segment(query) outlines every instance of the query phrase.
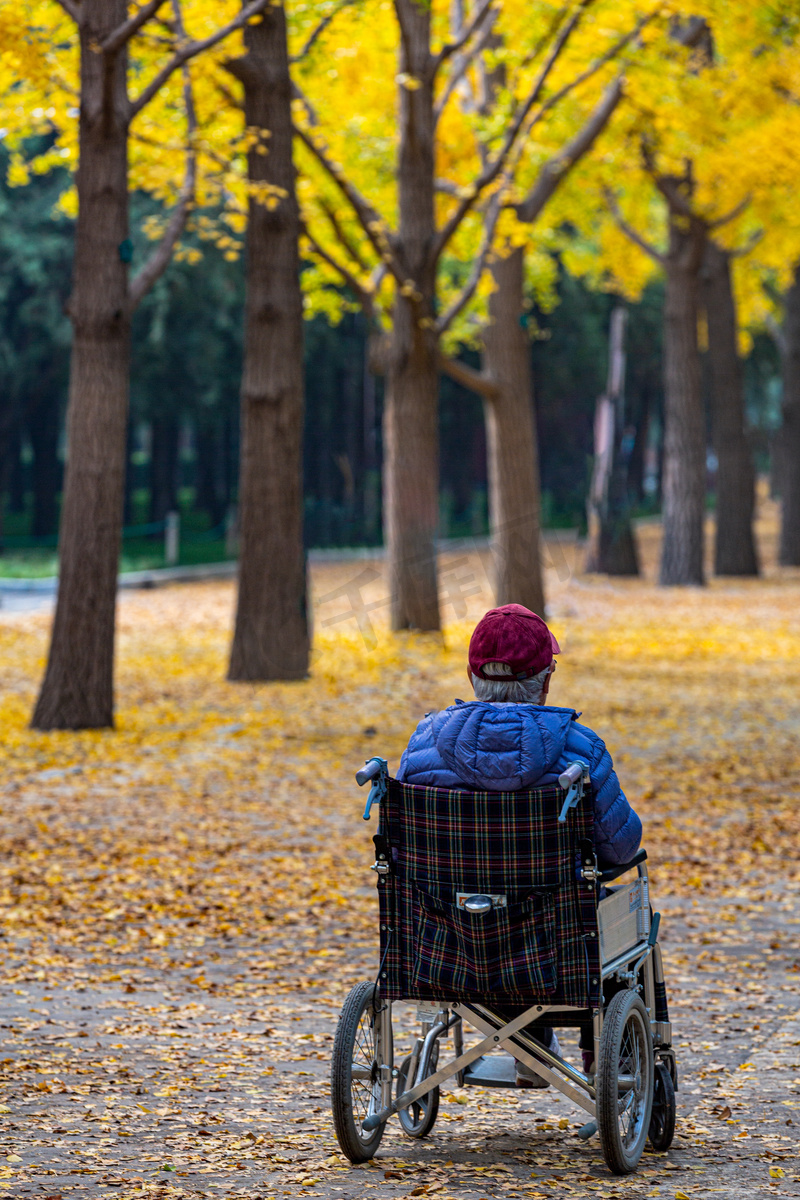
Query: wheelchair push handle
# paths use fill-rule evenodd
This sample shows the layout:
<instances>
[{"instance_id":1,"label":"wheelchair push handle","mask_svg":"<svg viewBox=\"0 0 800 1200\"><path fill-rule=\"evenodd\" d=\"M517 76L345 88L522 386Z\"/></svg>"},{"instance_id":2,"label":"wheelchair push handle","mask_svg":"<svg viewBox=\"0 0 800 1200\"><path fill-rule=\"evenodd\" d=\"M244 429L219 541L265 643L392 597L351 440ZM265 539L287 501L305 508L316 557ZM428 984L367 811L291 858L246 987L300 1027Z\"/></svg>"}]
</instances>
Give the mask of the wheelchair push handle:
<instances>
[{"instance_id":1,"label":"wheelchair push handle","mask_svg":"<svg viewBox=\"0 0 800 1200\"><path fill-rule=\"evenodd\" d=\"M366 761L365 766L356 773L356 782L361 786L368 782L372 782L363 815L364 820L370 820L370 811L373 804L378 804L387 795L388 777L388 765L385 759L374 757Z\"/></svg>"},{"instance_id":2,"label":"wheelchair push handle","mask_svg":"<svg viewBox=\"0 0 800 1200\"><path fill-rule=\"evenodd\" d=\"M368 782L380 775L383 763L381 759L377 758L372 758L366 762L365 766L361 768L356 772L355 777L357 783L361 788Z\"/></svg>"},{"instance_id":3,"label":"wheelchair push handle","mask_svg":"<svg viewBox=\"0 0 800 1200\"><path fill-rule=\"evenodd\" d=\"M560 787L564 790L568 790L570 786L576 784L583 774L585 769L582 763L578 762L573 762L559 775L558 782Z\"/></svg>"}]
</instances>

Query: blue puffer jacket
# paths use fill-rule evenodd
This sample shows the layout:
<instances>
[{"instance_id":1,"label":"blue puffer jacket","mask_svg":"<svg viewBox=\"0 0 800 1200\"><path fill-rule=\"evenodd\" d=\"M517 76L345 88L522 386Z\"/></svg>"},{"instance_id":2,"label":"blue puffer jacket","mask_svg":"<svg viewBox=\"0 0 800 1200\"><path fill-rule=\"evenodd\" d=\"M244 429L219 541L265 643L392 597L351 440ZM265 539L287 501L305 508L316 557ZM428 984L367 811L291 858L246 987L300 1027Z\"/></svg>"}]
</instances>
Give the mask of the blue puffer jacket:
<instances>
[{"instance_id":1,"label":"blue puffer jacket","mask_svg":"<svg viewBox=\"0 0 800 1200\"><path fill-rule=\"evenodd\" d=\"M643 825L621 790L608 750L598 734L577 722L578 714L572 709L526 704L457 701L447 709L427 715L419 724L403 754L396 779L413 784L490 791L514 791L553 783L569 763L580 757L589 764L595 799L594 834L599 860L606 865L629 862L639 847Z\"/></svg>"}]
</instances>

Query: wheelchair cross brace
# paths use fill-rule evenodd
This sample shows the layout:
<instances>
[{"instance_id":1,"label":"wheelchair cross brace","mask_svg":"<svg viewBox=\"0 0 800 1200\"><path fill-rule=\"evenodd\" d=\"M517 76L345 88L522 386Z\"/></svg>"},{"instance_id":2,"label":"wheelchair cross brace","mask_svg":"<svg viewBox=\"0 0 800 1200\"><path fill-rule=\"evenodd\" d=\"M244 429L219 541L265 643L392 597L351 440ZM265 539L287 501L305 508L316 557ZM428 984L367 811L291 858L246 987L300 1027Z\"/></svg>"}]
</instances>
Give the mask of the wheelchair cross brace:
<instances>
[{"instance_id":1,"label":"wheelchair cross brace","mask_svg":"<svg viewBox=\"0 0 800 1200\"><path fill-rule=\"evenodd\" d=\"M517 1057L531 1067L593 1116L595 1115L594 1089L587 1078L529 1036L521 1036L521 1031L553 1006L534 1005L508 1023L487 1010L462 1003L454 1003L450 1006L455 1014L465 1017L475 1028L487 1035L481 1041L402 1094L381 1110L368 1116L362 1126L365 1132L370 1132L386 1122L390 1117L426 1095L441 1083L461 1071L489 1051L503 1048L511 1051ZM547 1063L556 1067L569 1077L569 1081L556 1074ZM571 1079L580 1086L575 1087Z\"/></svg>"}]
</instances>

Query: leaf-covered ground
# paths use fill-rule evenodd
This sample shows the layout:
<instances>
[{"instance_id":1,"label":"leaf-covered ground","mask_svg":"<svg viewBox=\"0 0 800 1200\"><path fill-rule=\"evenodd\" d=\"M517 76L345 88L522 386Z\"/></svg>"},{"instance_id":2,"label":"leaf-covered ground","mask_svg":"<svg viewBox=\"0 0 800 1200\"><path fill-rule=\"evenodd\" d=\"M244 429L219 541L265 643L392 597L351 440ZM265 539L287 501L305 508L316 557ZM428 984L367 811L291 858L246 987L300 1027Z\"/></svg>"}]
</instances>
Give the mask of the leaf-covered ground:
<instances>
[{"instance_id":1,"label":"leaf-covered ground","mask_svg":"<svg viewBox=\"0 0 800 1200\"><path fill-rule=\"evenodd\" d=\"M764 581L714 583L709 589L660 591L648 582L610 582L574 575L575 546L550 544L551 622L563 647L552 702L576 706L606 739L629 797L644 819L656 905L664 912L663 940L682 1075L679 1134L669 1155L646 1154L637 1176L619 1182L606 1173L596 1142L577 1142L578 1111L551 1091L519 1094L447 1087L435 1132L426 1143L408 1142L394 1126L372 1165L352 1170L338 1154L329 1122L326 1075L335 1017L347 989L376 970L371 836L351 774L366 757L379 751L394 765L419 715L466 693L465 648L474 619L490 604L486 554L470 548L443 561L444 636L388 635L382 564L365 561L318 565L314 573L316 644L312 677L301 684L250 686L223 682L234 590L229 584L190 585L125 596L120 604L119 723L115 732L44 735L26 729L46 647L47 614L7 614L0 622L0 804L0 912L3 950L0 1188L13 1197L187 1196L453 1197L684 1196L800 1195L797 1137L800 1120L800 816L800 577L771 570ZM651 574L657 531L644 530L645 556Z\"/></svg>"}]
</instances>

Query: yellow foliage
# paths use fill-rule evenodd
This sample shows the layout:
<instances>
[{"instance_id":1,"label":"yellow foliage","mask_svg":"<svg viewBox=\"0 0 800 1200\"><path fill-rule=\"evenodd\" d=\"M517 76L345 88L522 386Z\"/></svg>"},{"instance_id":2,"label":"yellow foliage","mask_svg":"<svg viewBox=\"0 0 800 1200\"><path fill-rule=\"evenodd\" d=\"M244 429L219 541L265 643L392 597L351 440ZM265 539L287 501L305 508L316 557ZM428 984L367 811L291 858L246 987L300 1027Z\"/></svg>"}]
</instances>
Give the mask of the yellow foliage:
<instances>
[{"instance_id":1,"label":"yellow foliage","mask_svg":"<svg viewBox=\"0 0 800 1200\"><path fill-rule=\"evenodd\" d=\"M372 627L360 629L345 600L325 601L353 573L353 564L315 564L312 575L316 635L311 678L298 684L236 685L224 681L234 585L193 585L129 595L120 609L119 719L116 731L40 734L27 725L46 650L47 617L8 614L0 623L0 662L5 687L0 702L0 901L7 980L29 973L31 961L47 962L50 976L70 978L83 962L122 963L127 955L166 965L175 949L193 954L206 938L249 938L273 947L277 933L303 927L336 943L331 931L375 939L374 897L366 887L373 829L360 820L362 800L351 774L366 757L380 753L396 769L402 749L421 714L465 696L465 654L473 623L492 603L485 557L476 552L441 566L470 585L461 600L453 590L444 635L389 635L386 581L379 575L365 591ZM795 707L800 640L794 582L774 573L774 515L758 523L770 579L665 593L648 582L573 581L574 545L548 542L547 553L568 569L549 573L554 630L563 649L551 701L578 708L609 745L622 785L643 820L657 898L691 889L729 905L780 878L785 889L798 871L797 761L793 730L785 715ZM655 571L658 530L649 525L640 532L648 575Z\"/></svg>"},{"instance_id":2,"label":"yellow foliage","mask_svg":"<svg viewBox=\"0 0 800 1200\"><path fill-rule=\"evenodd\" d=\"M401 90L417 90L418 81L399 70L399 32L391 3L379 2L345 8L338 13L297 68L298 80L311 105L296 104L296 116L391 229L397 227L398 211L397 181L394 170L397 151L397 113ZM463 198L474 196L483 165L500 150L514 109L528 93L540 69L559 8L549 0L507 0L498 6L491 45L470 64L461 82L451 87L449 73L458 63L454 58L438 73L435 98L440 107L435 136L435 174L441 182L435 197L436 220L441 229ZM444 311L459 295L474 266L484 235L484 211L496 191L505 205L522 199L543 165L578 131L619 66L618 60L596 65L636 23L645 7L634 0L613 3L600 0L585 15L556 64L539 104L534 106L507 173L501 175L465 219L440 260L437 284L438 311ZM302 214L315 239L370 291L381 260L342 195L307 149L298 149ZM565 220L565 207L553 201L534 230L519 223L507 207L498 224L496 251L502 255L518 245L535 246L537 253L532 275L538 300L551 305L555 269L543 261L557 247L554 233ZM447 334L446 345L475 341L486 318L486 302L491 289L488 255L484 272L473 298ZM451 5L444 0L431 0L432 47L442 47L451 36ZM339 304L341 280L333 268L320 263L319 270L307 276L306 288L335 288ZM390 278L383 277L376 297L379 319L388 321L395 288ZM550 99L584 72L587 79L550 108ZM495 78L493 97L487 91L487 71ZM302 45L306 32L295 29L295 45ZM315 297L310 310L321 310Z\"/></svg>"},{"instance_id":3,"label":"yellow foliage","mask_svg":"<svg viewBox=\"0 0 800 1200\"><path fill-rule=\"evenodd\" d=\"M594 0L570 38L524 128L508 167L469 213L441 258L437 283L439 312L454 302L469 277L484 236L486 206L494 194L505 207L522 199L546 165L580 129L611 78L624 69L625 98L591 155L566 177L534 227L519 224L508 206L496 224L496 254L526 244L535 254L531 276L538 303L552 304L554 271L544 260L560 252L569 268L629 297L637 297L657 267L619 233L607 211L606 190L616 193L625 218L661 250L665 239L664 208L642 163L643 138L662 171L681 171L691 159L695 177L694 206L711 222L750 198L742 214L718 233L724 244L748 251L734 265L737 296L745 323L756 327L774 315L775 301L800 253L800 211L795 203L796 147L800 141L800 31L795 5L786 0L764 5L745 0L703 0L691 13L706 18L713 34L714 61L680 45L673 34L686 7L669 0L653 9L638 0ZM381 239L397 227L397 116L402 97L417 94L423 83L400 65L398 25L391 0L341 6L329 0L299 0L288 7L290 50L298 58L293 71L311 106L295 100L295 116L378 213ZM434 96L441 108L435 133L436 218L440 228L475 187L484 165L499 151L512 113L535 80L559 7L553 0L505 0L497 5L491 43L468 64L459 83L449 84L459 56L450 57L438 73ZM0 0L0 122L10 154L9 183L23 187L32 173L77 163L78 53L76 26L56 0ZM189 64L197 114L197 209L219 209L219 218L194 221L200 237L233 239L222 250L233 257L244 230L249 198L271 207L280 199L276 190L246 185L246 154L253 147L268 155L270 131L244 128L237 84L224 63L242 52L241 30ZM319 244L343 263L375 301L377 321L389 323L395 285L376 248L333 181L303 145L297 147L302 218ZM180 71L175 73L131 125L130 185L171 206L182 186L187 137ZM308 313L325 312L334 320L353 305L342 295L340 274L305 245L315 265L304 273ZM132 97L145 87L169 54L162 25L150 21L131 42L129 76ZM188 36L202 38L239 13L239 0L182 0ZM449 343L477 340L490 292L488 255L473 299L448 333ZM433 54L452 37L450 0L430 0ZM636 38L614 55L613 49L646 13L650 18ZM29 136L51 133L53 143L31 156ZM61 211L74 214L76 197L69 191L60 202Z\"/></svg>"},{"instance_id":4,"label":"yellow foliage","mask_svg":"<svg viewBox=\"0 0 800 1200\"><path fill-rule=\"evenodd\" d=\"M658 251L666 247L665 206L654 185L645 160L645 148L658 173L681 176L691 162L694 189L691 206L710 224L725 221L714 234L722 245L742 252L734 261L734 282L743 325L758 327L775 311L774 295L785 287L800 253L800 222L795 201L796 149L800 135L800 25L793 5L754 5L748 0L712 0L693 7L691 15L707 19L713 41L713 58L678 44L673 26L653 23L646 34L647 52L634 57L626 76L626 101L615 116L603 146L584 170L583 208L572 202L579 239L564 255L570 268L588 276L595 283L635 299L659 267L619 231L606 203L606 193L614 192L624 219ZM676 6L676 18L687 19Z\"/></svg>"}]
</instances>

